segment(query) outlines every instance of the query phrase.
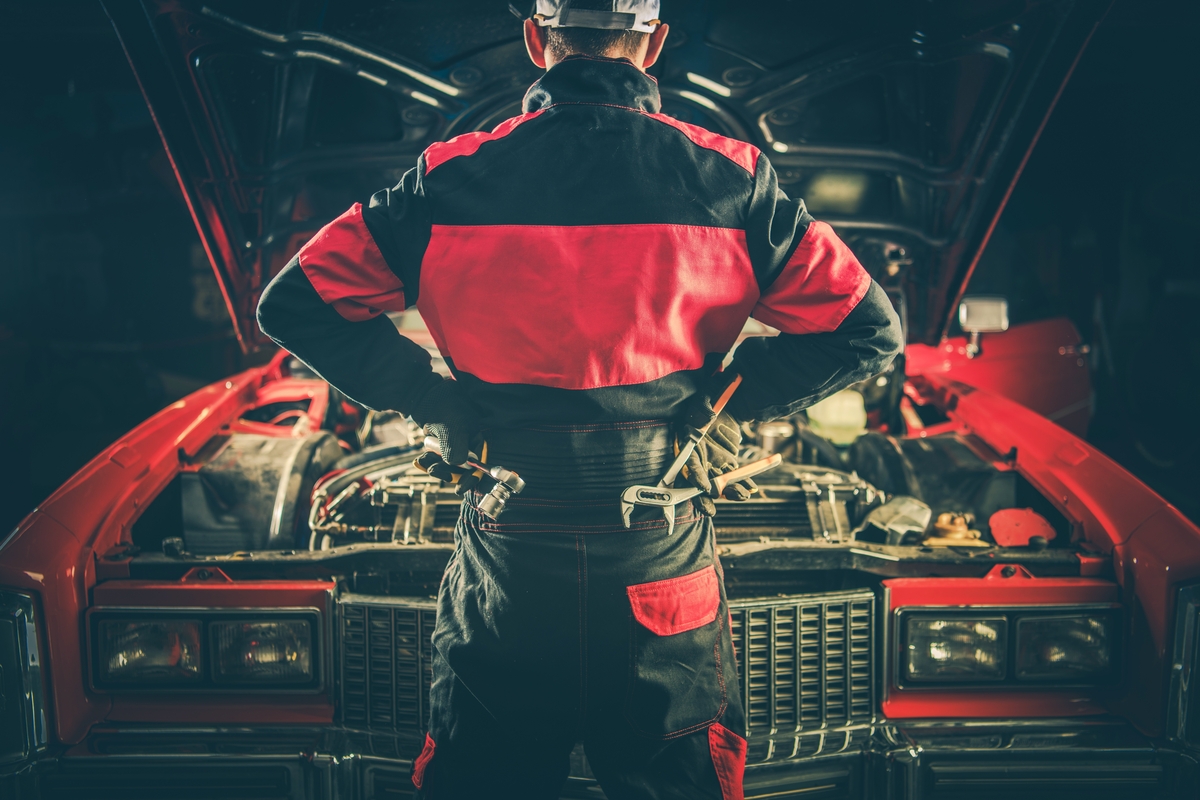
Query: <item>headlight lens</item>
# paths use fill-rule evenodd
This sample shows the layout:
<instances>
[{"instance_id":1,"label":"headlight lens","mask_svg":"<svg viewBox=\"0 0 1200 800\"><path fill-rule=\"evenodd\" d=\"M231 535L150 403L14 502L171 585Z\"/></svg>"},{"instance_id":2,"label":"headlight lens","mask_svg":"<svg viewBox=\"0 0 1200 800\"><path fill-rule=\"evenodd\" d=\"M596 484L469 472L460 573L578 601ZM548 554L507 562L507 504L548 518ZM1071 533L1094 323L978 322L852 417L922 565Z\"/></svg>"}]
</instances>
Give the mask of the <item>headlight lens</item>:
<instances>
[{"instance_id":1,"label":"headlight lens","mask_svg":"<svg viewBox=\"0 0 1200 800\"><path fill-rule=\"evenodd\" d=\"M1113 616L1091 616L1049 617L1026 617L1017 621L1017 641L1016 672L1018 679L1073 680L1091 681L1109 674L1112 662Z\"/></svg>"},{"instance_id":2,"label":"headlight lens","mask_svg":"<svg viewBox=\"0 0 1200 800\"><path fill-rule=\"evenodd\" d=\"M1003 681L1007 673L1007 620L1003 617L969 617L943 618L914 616L908 618L906 628L906 677L913 681L955 681L972 682Z\"/></svg>"},{"instance_id":3,"label":"headlight lens","mask_svg":"<svg viewBox=\"0 0 1200 800\"><path fill-rule=\"evenodd\" d=\"M172 684L185 685L199 682L203 679L201 652L201 623L196 620L104 620L99 622L99 679L104 683Z\"/></svg>"},{"instance_id":4,"label":"headlight lens","mask_svg":"<svg viewBox=\"0 0 1200 800\"><path fill-rule=\"evenodd\" d=\"M215 646L214 679L220 683L307 683L313 680L313 658L312 629L309 622L302 620L279 621L225 621L212 623L212 633Z\"/></svg>"}]
</instances>

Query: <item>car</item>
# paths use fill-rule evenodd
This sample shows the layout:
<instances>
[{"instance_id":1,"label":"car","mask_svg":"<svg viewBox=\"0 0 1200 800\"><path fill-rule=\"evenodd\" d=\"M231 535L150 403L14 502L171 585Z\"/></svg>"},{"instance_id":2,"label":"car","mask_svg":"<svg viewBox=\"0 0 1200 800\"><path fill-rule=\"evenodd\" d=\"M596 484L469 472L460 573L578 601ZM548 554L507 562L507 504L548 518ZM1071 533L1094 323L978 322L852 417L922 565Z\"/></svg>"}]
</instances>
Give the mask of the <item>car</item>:
<instances>
[{"instance_id":1,"label":"car","mask_svg":"<svg viewBox=\"0 0 1200 800\"><path fill-rule=\"evenodd\" d=\"M715 523L748 722L747 798L1196 797L1200 790L1200 692L1190 688L1200 655L1200 528L1084 439L1092 406L1086 344L1065 318L1010 326L1004 297L969 295L970 280L1014 183L1109 0L982 0L707 3L668 0L669 48L654 71L669 115L754 144L773 159L781 185L839 232L899 309L909 344L890 370L797 416L748 427L744 459L780 452L785 459L748 502L719 501ZM0 795L18 797L376 798L408 796L427 717L435 591L451 551L460 501L447 486L411 468L423 434L400 414L359 407L284 351L262 364L201 389L160 411L99 454L0 541ZM401 176L430 142L493 126L518 112L524 89L537 78L508 9L492 0L430 4L353 1L103 0L161 136L244 349L270 347L253 320L260 290L322 224ZM563 797L603 797L579 749ZM437 353L417 314L395 315L400 330ZM743 336L772 334L751 320Z\"/></svg>"}]
</instances>

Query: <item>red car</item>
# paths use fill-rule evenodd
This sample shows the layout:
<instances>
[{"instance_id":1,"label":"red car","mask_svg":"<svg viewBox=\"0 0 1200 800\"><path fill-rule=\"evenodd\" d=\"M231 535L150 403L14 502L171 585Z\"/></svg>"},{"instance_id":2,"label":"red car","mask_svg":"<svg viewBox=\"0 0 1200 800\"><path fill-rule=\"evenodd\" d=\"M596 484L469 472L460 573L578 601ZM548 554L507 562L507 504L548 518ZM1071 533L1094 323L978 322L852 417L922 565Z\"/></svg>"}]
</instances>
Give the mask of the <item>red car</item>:
<instances>
[{"instance_id":1,"label":"red car","mask_svg":"<svg viewBox=\"0 0 1200 800\"><path fill-rule=\"evenodd\" d=\"M746 458L779 451L786 459L747 503L719 502L717 525L749 725L748 798L1197 797L1200 697L1189 685L1200 651L1200 528L1083 439L1092 406L1085 345L1066 319L1009 327L1003 298L963 297L995 220L1108 0L757 2L751 15L740 3L664 3L674 45L655 68L668 114L754 143L771 155L784 187L835 227L893 299L907 328L908 351L892 370L809 414L748 430ZM405 418L356 406L283 352L268 363L207 387L159 412L101 453L0 542L0 795L19 797L403 798L426 718L434 592L450 552L459 504L451 491L410 467L421 435ZM430 142L495 125L512 114L537 73L524 57L517 23L499 2L105 0L247 349L267 344L253 322L258 292L312 233L348 206L398 179ZM601 797L580 750L564 796ZM396 324L422 341L420 319L405 315Z\"/></svg>"}]
</instances>

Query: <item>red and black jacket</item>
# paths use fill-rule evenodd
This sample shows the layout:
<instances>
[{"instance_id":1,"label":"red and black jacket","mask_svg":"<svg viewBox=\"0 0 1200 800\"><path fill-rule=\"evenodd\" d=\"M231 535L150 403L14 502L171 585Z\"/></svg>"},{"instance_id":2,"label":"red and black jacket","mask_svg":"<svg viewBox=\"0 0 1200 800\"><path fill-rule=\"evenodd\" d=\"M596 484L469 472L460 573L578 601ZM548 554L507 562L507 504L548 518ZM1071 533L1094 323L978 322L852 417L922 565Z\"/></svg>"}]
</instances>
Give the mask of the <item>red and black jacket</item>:
<instances>
[{"instance_id":1,"label":"red and black jacket","mask_svg":"<svg viewBox=\"0 0 1200 800\"><path fill-rule=\"evenodd\" d=\"M520 428L536 423L583 423L670 418L719 366L749 315L782 331L779 337L749 340L739 347L733 367L746 378L730 409L743 418L766 419L794 411L885 368L901 347L899 320L886 297L835 233L778 189L775 170L757 148L662 115L656 82L627 61L573 56L550 69L526 94L523 113L486 132L465 134L430 146L397 186L355 206L322 229L268 286L257 309L262 330L349 396L369 407L409 412L439 378L422 348L403 337L384 314L417 306L449 366L479 408L483 428Z\"/></svg>"}]
</instances>

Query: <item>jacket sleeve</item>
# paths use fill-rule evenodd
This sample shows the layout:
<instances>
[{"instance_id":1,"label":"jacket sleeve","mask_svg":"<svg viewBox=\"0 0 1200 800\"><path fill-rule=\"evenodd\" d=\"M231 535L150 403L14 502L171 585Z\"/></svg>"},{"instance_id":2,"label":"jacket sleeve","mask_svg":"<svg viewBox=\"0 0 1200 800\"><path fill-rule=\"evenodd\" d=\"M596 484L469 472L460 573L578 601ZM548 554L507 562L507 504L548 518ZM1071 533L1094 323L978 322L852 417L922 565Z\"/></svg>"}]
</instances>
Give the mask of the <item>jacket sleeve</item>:
<instances>
[{"instance_id":1,"label":"jacket sleeve","mask_svg":"<svg viewBox=\"0 0 1200 800\"><path fill-rule=\"evenodd\" d=\"M444 379L433 371L428 351L401 335L384 312L399 312L415 304L420 263L429 239L429 217L421 183L422 160L395 188L375 194L366 208L357 203L318 232L265 288L257 308L258 323L263 332L352 399L371 409L394 409L408 414L430 388Z\"/></svg>"},{"instance_id":2,"label":"jacket sleeve","mask_svg":"<svg viewBox=\"0 0 1200 800\"><path fill-rule=\"evenodd\" d=\"M781 331L778 337L749 339L740 345L730 367L744 377L742 388L733 396L729 410L740 419L769 420L799 411L845 387L883 371L903 347L899 318L883 290L873 281L850 250L827 224L812 219L801 200L788 198L778 187L776 176L767 158L760 154L747 224L747 241L761 293L751 316Z\"/></svg>"}]
</instances>

